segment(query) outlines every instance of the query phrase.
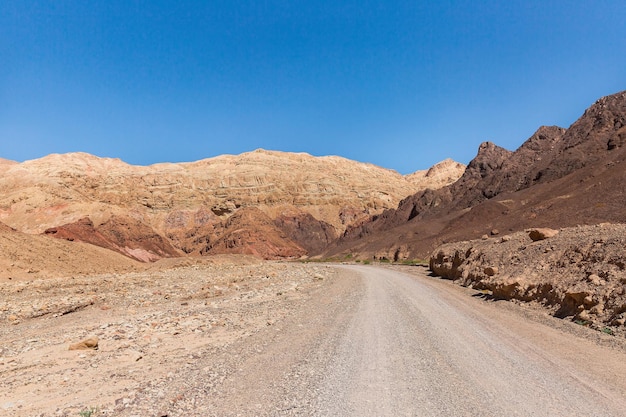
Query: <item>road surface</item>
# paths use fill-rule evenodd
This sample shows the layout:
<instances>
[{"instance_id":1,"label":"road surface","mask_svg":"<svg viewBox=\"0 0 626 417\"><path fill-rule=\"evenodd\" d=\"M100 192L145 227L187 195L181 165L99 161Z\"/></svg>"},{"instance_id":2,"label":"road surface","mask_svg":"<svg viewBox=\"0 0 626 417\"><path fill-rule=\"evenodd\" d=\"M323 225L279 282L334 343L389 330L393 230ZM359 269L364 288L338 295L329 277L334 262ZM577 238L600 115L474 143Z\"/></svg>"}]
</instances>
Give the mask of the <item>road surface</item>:
<instances>
[{"instance_id":1,"label":"road surface","mask_svg":"<svg viewBox=\"0 0 626 417\"><path fill-rule=\"evenodd\" d=\"M185 398L193 398L193 408L176 411L175 406L168 415L272 416L626 416L626 352L618 348L610 348L533 320L478 298L446 281L428 277L425 270L422 276L409 275L390 268L344 265L341 276L305 304L299 312L273 328L257 334L221 357L206 358L195 375L190 375ZM202 375L219 361L232 370L219 386L208 389Z\"/></svg>"}]
</instances>

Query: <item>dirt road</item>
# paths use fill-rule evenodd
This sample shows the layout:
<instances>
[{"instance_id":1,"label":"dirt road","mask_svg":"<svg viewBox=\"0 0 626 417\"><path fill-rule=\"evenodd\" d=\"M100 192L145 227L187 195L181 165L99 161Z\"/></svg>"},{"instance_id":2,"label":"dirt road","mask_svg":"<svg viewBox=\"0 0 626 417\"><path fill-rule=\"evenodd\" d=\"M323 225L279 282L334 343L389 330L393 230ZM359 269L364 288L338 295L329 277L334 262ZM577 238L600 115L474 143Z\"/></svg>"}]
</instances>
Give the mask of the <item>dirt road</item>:
<instances>
[{"instance_id":1,"label":"dirt road","mask_svg":"<svg viewBox=\"0 0 626 417\"><path fill-rule=\"evenodd\" d=\"M16 369L1 368L6 396L0 403L7 415L77 416L80 404L98 405L92 416L573 416L624 416L626 408L626 342L504 302L488 302L447 281L429 277L425 269L415 268L403 270L371 266L342 265L336 267L286 264L265 266L260 277L234 281L224 295L204 301L200 297L167 298L162 306L153 297L134 309L130 318L127 307L119 308L111 295L106 324L97 309L80 311L46 322L50 335L59 333L55 325L59 319L68 333L77 325L101 329L102 350L78 357L68 352L47 361L57 350L54 343L40 354L29 345L21 351L14 335L14 359L3 361ZM146 297L173 283L181 295L184 289L196 294L199 277L224 274L217 269L165 273L162 282L153 276L134 278ZM35 319L19 324L26 340L43 331ZM134 338L107 341L108 335L127 337L116 328L120 316L120 328L136 327ZM165 327L160 311L177 323L197 322L187 334L184 326ZM54 385L55 368L64 369L65 379ZM29 405L25 391L35 392L38 406ZM81 371L82 379L72 386L71 374ZM128 356L127 346L142 355ZM220 326L202 324L209 317ZM242 274L235 268L232 277Z\"/></svg>"},{"instance_id":2,"label":"dirt road","mask_svg":"<svg viewBox=\"0 0 626 417\"><path fill-rule=\"evenodd\" d=\"M331 291L283 324L284 328L270 339L265 333L238 354L246 359L238 363L237 370L214 395L195 396L197 408L213 415L409 416L623 416L626 411L626 351L600 346L596 343L550 327L470 296L449 283L425 276L411 276L388 269L363 266L344 266L342 279L330 287Z\"/></svg>"},{"instance_id":3,"label":"dirt road","mask_svg":"<svg viewBox=\"0 0 626 417\"><path fill-rule=\"evenodd\" d=\"M351 268L363 275L363 294L322 387L320 415L397 416L570 416L574 415L617 416L626 413L625 352L604 351L596 346L551 329L496 310L483 303L475 303L456 292L442 291L442 282L429 282L427 278L413 279L393 271L370 268ZM606 362L600 369L586 362L599 359Z\"/></svg>"}]
</instances>

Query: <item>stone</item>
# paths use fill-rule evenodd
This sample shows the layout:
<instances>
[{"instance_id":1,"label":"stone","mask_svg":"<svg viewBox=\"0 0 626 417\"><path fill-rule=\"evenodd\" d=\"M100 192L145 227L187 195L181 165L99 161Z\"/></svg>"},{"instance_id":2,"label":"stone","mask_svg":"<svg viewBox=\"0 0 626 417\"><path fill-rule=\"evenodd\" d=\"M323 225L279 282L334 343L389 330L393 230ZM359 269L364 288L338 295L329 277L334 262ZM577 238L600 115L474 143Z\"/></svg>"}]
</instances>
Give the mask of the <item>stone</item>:
<instances>
[{"instance_id":1,"label":"stone","mask_svg":"<svg viewBox=\"0 0 626 417\"><path fill-rule=\"evenodd\" d=\"M97 350L99 341L98 337L91 337L74 344L69 345L69 350Z\"/></svg>"},{"instance_id":2,"label":"stone","mask_svg":"<svg viewBox=\"0 0 626 417\"><path fill-rule=\"evenodd\" d=\"M538 241L547 239L555 236L560 232L557 230L552 229L548 228L537 228L533 229L530 229L528 232L530 238L534 241Z\"/></svg>"},{"instance_id":3,"label":"stone","mask_svg":"<svg viewBox=\"0 0 626 417\"><path fill-rule=\"evenodd\" d=\"M594 274L592 274L588 276L587 280L594 285L598 286L601 285L601 279L598 275Z\"/></svg>"},{"instance_id":4,"label":"stone","mask_svg":"<svg viewBox=\"0 0 626 417\"><path fill-rule=\"evenodd\" d=\"M622 315L619 315L618 317L613 320L612 324L616 326L624 326L626 323L626 317Z\"/></svg>"},{"instance_id":5,"label":"stone","mask_svg":"<svg viewBox=\"0 0 626 417\"><path fill-rule=\"evenodd\" d=\"M579 313L578 312L577 318L580 320L587 321L591 321L591 317L588 311L584 310Z\"/></svg>"},{"instance_id":6,"label":"stone","mask_svg":"<svg viewBox=\"0 0 626 417\"><path fill-rule=\"evenodd\" d=\"M491 276L493 276L497 274L498 272L498 268L496 267L485 267L483 271L486 275Z\"/></svg>"}]
</instances>

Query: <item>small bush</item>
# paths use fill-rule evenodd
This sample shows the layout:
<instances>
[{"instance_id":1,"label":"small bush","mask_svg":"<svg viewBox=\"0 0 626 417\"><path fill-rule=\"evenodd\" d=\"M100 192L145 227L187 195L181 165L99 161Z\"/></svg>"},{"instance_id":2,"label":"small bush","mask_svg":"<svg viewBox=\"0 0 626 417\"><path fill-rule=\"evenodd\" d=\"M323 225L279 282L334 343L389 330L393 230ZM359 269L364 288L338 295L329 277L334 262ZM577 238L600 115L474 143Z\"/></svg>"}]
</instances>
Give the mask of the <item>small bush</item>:
<instances>
[{"instance_id":1,"label":"small bush","mask_svg":"<svg viewBox=\"0 0 626 417\"><path fill-rule=\"evenodd\" d=\"M79 414L82 417L91 417L98 413L99 409L98 408L90 407L92 408L85 409L80 411Z\"/></svg>"},{"instance_id":2,"label":"small bush","mask_svg":"<svg viewBox=\"0 0 626 417\"><path fill-rule=\"evenodd\" d=\"M614 336L614 334L613 330L608 327L604 327L602 330L602 332L609 335Z\"/></svg>"}]
</instances>

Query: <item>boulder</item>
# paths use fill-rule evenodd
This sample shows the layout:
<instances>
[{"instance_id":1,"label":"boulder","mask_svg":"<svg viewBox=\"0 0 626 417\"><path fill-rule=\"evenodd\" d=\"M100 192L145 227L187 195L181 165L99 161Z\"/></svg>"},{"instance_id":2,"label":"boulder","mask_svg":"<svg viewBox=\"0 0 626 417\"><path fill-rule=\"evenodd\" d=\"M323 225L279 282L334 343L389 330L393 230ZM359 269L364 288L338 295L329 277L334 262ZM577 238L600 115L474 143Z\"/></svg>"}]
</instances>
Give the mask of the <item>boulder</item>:
<instances>
[{"instance_id":1,"label":"boulder","mask_svg":"<svg viewBox=\"0 0 626 417\"><path fill-rule=\"evenodd\" d=\"M534 229L530 229L528 232L530 238L534 241L538 241L547 239L553 237L559 233L559 231L557 230L552 229L548 228L536 228Z\"/></svg>"},{"instance_id":2,"label":"boulder","mask_svg":"<svg viewBox=\"0 0 626 417\"><path fill-rule=\"evenodd\" d=\"M99 339L98 338L94 336L83 340L77 343L69 345L69 350L97 350L98 348Z\"/></svg>"}]
</instances>

